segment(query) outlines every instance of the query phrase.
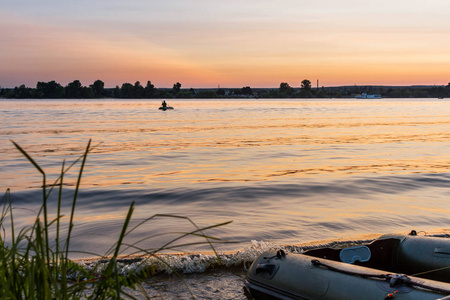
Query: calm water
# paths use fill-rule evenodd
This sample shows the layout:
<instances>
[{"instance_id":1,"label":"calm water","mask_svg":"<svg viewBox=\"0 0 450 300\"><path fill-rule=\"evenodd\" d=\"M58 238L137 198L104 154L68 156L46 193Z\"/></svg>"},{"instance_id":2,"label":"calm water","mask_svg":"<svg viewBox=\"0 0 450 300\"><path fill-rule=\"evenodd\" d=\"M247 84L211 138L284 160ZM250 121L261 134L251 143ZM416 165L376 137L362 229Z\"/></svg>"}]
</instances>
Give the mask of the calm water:
<instances>
[{"instance_id":1,"label":"calm water","mask_svg":"<svg viewBox=\"0 0 450 300\"><path fill-rule=\"evenodd\" d=\"M70 163L82 153L90 138L96 147L89 155L78 202L73 249L102 254L115 241L130 203L135 201L134 224L156 214L171 214L189 217L200 227L232 220L231 224L206 232L216 237L238 243L217 245L218 250L235 251L248 247L252 240L290 245L319 240L357 238L365 235L408 231L445 232L450 231L450 101L435 99L358 101L348 100L250 100L196 101L178 100L168 101L176 110L159 112L160 101L114 101L51 100L45 101L0 101L0 170L1 188L5 191L9 186L15 204L18 223L22 225L32 220L32 214L23 208L37 210L41 200L42 179L39 174L11 144L12 139L30 153L49 175L50 181L54 183L64 158ZM129 238L131 242L161 233L195 230L186 219L156 218L140 227ZM139 247L148 248L163 244L169 237L164 235L140 242ZM67 193L73 190L77 167L65 179ZM206 246L179 247L186 250L208 251Z\"/></svg>"}]
</instances>

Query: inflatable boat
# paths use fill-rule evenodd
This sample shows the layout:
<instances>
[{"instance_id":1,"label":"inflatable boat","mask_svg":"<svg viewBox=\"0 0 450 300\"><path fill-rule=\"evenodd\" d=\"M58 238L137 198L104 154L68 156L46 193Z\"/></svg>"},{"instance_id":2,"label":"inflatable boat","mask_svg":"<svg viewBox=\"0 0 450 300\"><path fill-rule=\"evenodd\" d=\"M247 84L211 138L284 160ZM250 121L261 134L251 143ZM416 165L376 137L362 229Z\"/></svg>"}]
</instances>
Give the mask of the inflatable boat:
<instances>
[{"instance_id":1,"label":"inflatable boat","mask_svg":"<svg viewBox=\"0 0 450 300\"><path fill-rule=\"evenodd\" d=\"M161 106L160 108L159 106L159 110L163 110L163 111L167 110L171 110L174 109L174 108L170 106L166 106L166 107Z\"/></svg>"},{"instance_id":2,"label":"inflatable boat","mask_svg":"<svg viewBox=\"0 0 450 300\"><path fill-rule=\"evenodd\" d=\"M384 236L367 245L346 248L342 249L322 248L307 251L301 254L287 253L282 250L267 252L259 256L252 264L246 276L245 283L246 290L256 299L306 299L310 300L319 299L369 299L418 299L422 300L431 299L450 300L450 238L442 237L416 236L413 231L411 235L398 235Z\"/></svg>"}]
</instances>

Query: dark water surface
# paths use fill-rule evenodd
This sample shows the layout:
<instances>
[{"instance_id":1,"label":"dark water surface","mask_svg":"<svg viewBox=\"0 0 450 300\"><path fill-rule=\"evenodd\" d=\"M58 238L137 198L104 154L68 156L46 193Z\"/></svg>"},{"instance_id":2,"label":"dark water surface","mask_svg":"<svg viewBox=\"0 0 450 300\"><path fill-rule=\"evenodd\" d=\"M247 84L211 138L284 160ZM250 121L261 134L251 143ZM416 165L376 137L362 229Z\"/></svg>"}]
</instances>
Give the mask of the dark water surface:
<instances>
[{"instance_id":1,"label":"dark water surface","mask_svg":"<svg viewBox=\"0 0 450 300\"><path fill-rule=\"evenodd\" d=\"M22 225L34 220L28 209L37 210L41 202L42 177L14 147L10 140L17 142L46 170L50 182L55 182L64 158L70 163L81 155L90 138L97 147L89 154L78 202L72 249L102 254L115 242L130 203L135 202L133 225L155 214L170 214L188 217L200 227L231 221L229 225L209 230L206 234L239 243L217 245L217 250L235 252L249 246L252 240L281 245L290 245L321 240L362 238L366 235L409 231L448 232L450 223L450 101L425 99L405 100L391 99L359 101L353 99L333 100L240 100L172 100L173 111L158 111L160 101L142 100L129 101L115 100L84 101L80 100L0 101L0 170L0 182L3 190L10 188L15 203L17 224ZM170 235L157 235L161 233L196 230L189 220L159 217L142 225L127 238L130 243L135 243L144 237L156 236L138 243L141 248L154 248L165 243ZM65 179L67 195L71 194L76 178L77 167ZM171 250L177 252L188 250L205 253L211 250L206 246L193 245ZM64 204L66 215L71 203L69 198ZM75 258L87 255L73 253ZM51 199L51 207L55 206L55 199Z\"/></svg>"}]
</instances>

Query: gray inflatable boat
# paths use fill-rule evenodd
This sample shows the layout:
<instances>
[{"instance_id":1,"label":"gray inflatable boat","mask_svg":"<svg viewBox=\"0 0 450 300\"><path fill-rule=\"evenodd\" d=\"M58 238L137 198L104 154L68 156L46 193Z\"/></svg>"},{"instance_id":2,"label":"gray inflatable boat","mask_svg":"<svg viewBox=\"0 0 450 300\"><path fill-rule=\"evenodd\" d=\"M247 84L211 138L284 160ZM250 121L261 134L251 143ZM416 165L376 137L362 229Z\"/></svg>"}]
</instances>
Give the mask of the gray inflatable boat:
<instances>
[{"instance_id":1,"label":"gray inflatable boat","mask_svg":"<svg viewBox=\"0 0 450 300\"><path fill-rule=\"evenodd\" d=\"M254 299L306 299L310 300L321 299L343 299L422 299L441 299L450 300L450 238L440 237L417 236L413 234L402 236L384 236L367 245L341 249L323 248L307 251L301 254L287 253L283 250L267 252L259 256L252 264L247 274L245 282L246 288Z\"/></svg>"}]
</instances>

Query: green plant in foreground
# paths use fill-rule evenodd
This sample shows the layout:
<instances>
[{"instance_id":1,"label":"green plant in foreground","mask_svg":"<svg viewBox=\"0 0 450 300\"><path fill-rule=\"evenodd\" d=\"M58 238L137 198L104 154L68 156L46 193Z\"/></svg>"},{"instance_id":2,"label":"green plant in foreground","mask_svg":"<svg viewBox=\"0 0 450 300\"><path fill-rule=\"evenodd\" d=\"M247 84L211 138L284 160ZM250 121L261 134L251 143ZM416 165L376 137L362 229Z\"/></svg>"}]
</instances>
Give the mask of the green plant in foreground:
<instances>
[{"instance_id":1,"label":"green plant in foreground","mask_svg":"<svg viewBox=\"0 0 450 300\"><path fill-rule=\"evenodd\" d=\"M71 234L74 226L74 218L77 198L82 176L88 153L92 150L90 140L83 154L67 167L63 161L60 175L53 184L47 185L46 173L42 169L19 145L13 142L15 146L43 176L42 193L43 201L33 224L22 229L17 233L15 229L12 202L9 188L2 199L2 207L0 219L0 299L115 299L126 298L135 299L127 291L138 288L142 291L143 295L149 298L141 284L142 279L152 275L155 270L150 266L135 269L140 271L136 271L123 275L117 263L118 258L124 250L133 250L135 255L155 257L165 264L164 260L156 254L164 250L176 249L195 244L209 244L219 258L212 244L220 240L202 233L203 231L228 224L228 222L200 228L187 217L160 214L152 216L132 228L128 229L134 209L134 201L130 206L117 242L101 258L92 268L88 270L69 259ZM179 233L179 236L170 240L162 246L154 249L143 249L134 244L126 244L123 239L138 227L157 217L182 218L189 222L196 228L192 231ZM64 217L61 213L64 175L78 163L82 164L79 170L66 232L62 230L62 222ZM47 202L55 187L58 188L58 196L56 216L51 220ZM187 236L194 236L205 238L204 242L187 243L175 244ZM51 229L55 230L54 234L50 235ZM54 237L54 247L50 244ZM106 265L100 263L100 261L107 261ZM141 240L149 239L155 236L150 236ZM91 253L85 253L90 255L101 256ZM8 226L10 235L6 234Z\"/></svg>"}]
</instances>

